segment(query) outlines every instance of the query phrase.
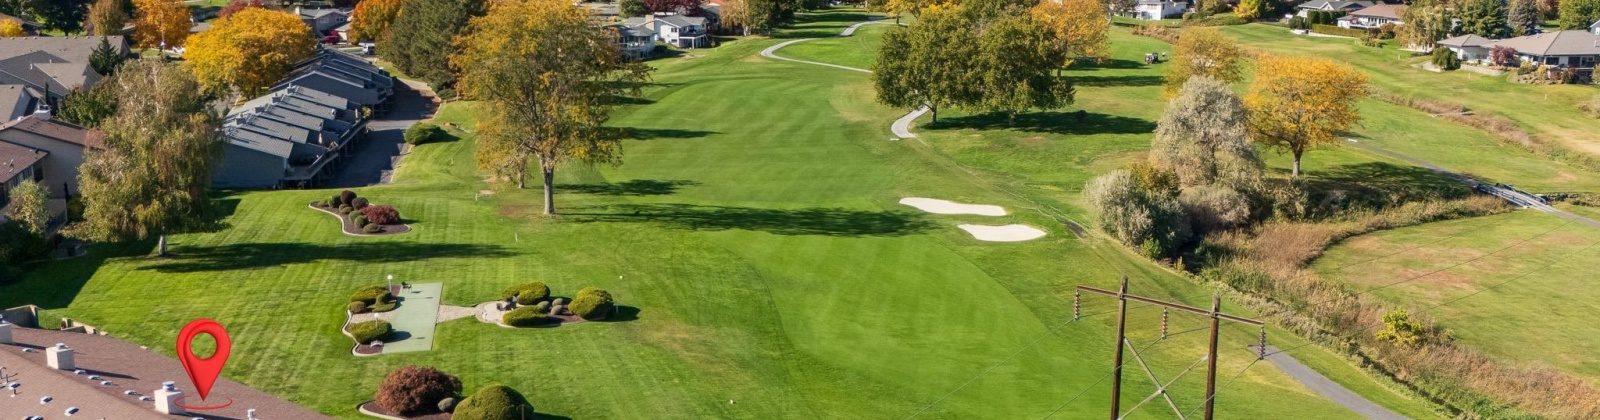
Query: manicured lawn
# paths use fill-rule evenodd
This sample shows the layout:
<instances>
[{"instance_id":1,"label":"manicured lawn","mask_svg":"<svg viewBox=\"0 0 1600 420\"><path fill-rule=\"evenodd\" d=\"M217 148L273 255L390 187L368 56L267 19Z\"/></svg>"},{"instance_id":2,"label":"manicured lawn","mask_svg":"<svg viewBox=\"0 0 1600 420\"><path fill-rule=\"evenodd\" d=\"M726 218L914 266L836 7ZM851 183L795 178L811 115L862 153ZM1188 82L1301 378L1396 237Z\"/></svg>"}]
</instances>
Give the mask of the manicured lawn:
<instances>
[{"instance_id":1,"label":"manicured lawn","mask_svg":"<svg viewBox=\"0 0 1600 420\"><path fill-rule=\"evenodd\" d=\"M391 237L351 238L305 203L334 194L329 190L225 193L231 212L226 230L174 236L174 259L146 259L151 243L95 246L90 256L36 267L21 283L0 288L0 306L33 303L170 355L177 330L192 318L211 317L228 326L234 341L229 377L339 417L358 418L353 406L369 398L385 372L401 365L430 365L460 376L468 388L503 382L527 394L541 412L575 418L907 418L1044 418L1084 418L1104 416L1111 344L1110 299L1084 298L1084 320L1070 324L1074 284L1110 287L1126 272L1134 292L1200 304L1209 293L1096 237L1080 240L1034 207L1077 207L1019 179L1043 175L967 169L980 154L944 148L955 129L918 141L889 142L888 124L902 112L874 104L866 75L760 58L757 52L779 40L755 38L696 52L695 57L657 61L650 102L619 111L612 123L640 134L625 144L627 163L614 167L566 166L558 175L560 217L539 217L537 190L505 190L479 197L488 187L474 167L472 134L453 130L460 140L419 146L402 162L393 185L360 189L359 194L397 207L415 231ZM389 275L413 283L444 282L443 303L464 306L492 299L506 285L539 279L566 297L587 284L607 288L625 308L625 321L514 331L464 318L437 326L434 351L355 359L338 330L349 291ZM1255 341L1255 330L1231 326L1223 335L1218 413L1225 418L1356 418L1263 363L1230 380L1254 359L1243 347ZM1050 133L1049 153L1077 158L1058 160L1044 184L1077 187L1088 176L1142 149L1144 124L1158 111L1087 93L1080 103L1107 118L1102 128L1080 133ZM1200 318L1173 315L1172 338L1142 351L1160 377L1170 377L1196 361L1205 345ZM1409 416L1430 417L1426 407L1387 390L1343 361L1311 346L1305 360L1348 386ZM913 195L1006 206L1011 216L925 216L895 202ZM1015 244L980 243L953 227L958 223L1028 223L1051 233L1041 240ZM1130 312L1130 340L1142 346L1155 340L1160 312L1137 304ZM853 13L812 14L793 36L833 33L862 17ZM1169 390L1191 416L1198 409L1204 375L1195 370ZM477 103L448 103L436 118L471 128ZM1154 390L1137 367L1125 375L1125 401L1137 401ZM1024 154L997 149L991 164L1001 168L1046 168ZM1152 92L1137 69L1107 69L1108 80L1131 80L1129 96ZM1004 144L1019 132L965 129L959 135ZM1134 417L1169 417L1159 402L1141 407ZM1289 334L1274 330L1272 343L1286 348L1300 343ZM1122 48L1137 50L1160 47L1146 43Z\"/></svg>"},{"instance_id":2,"label":"manicured lawn","mask_svg":"<svg viewBox=\"0 0 1600 420\"><path fill-rule=\"evenodd\" d=\"M1312 268L1328 279L1346 282L1353 291L1393 285L1376 291L1377 295L1416 310L1439 306L1426 313L1454 332L1459 341L1494 356L1515 362L1545 364L1593 379L1600 378L1600 363L1592 357L1593 349L1600 345L1600 334L1591 318L1600 308L1600 293L1593 289L1591 269L1600 262L1600 232L1535 210L1525 210L1482 218L1450 221L1375 233L1347 240L1319 259ZM1572 208L1593 218L1593 209Z\"/></svg>"},{"instance_id":3,"label":"manicured lawn","mask_svg":"<svg viewBox=\"0 0 1600 420\"><path fill-rule=\"evenodd\" d=\"M1427 60L1389 46L1381 49L1358 46L1353 40L1293 36L1283 27L1252 24L1226 27L1222 29L1246 47L1270 53L1333 57L1356 66L1367 72L1376 88L1391 93L1420 98L1453 102L1506 117L1540 135L1560 143L1573 150L1600 155L1600 132L1591 128L1600 123L1577 108L1578 103L1589 101L1599 92L1593 86L1571 85L1540 86L1510 83L1503 77L1492 77L1465 71L1434 73L1409 66Z\"/></svg>"}]
</instances>

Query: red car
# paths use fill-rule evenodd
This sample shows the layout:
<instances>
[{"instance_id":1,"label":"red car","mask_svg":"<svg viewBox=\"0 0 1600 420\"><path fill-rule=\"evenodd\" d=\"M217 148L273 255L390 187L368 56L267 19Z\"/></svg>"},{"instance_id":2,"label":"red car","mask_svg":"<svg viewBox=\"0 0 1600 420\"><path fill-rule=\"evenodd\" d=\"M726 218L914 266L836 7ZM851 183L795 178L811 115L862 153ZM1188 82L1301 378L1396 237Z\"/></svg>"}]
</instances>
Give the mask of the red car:
<instances>
[{"instance_id":1,"label":"red car","mask_svg":"<svg viewBox=\"0 0 1600 420\"><path fill-rule=\"evenodd\" d=\"M330 45L337 44L341 42L341 38L337 35L328 35L321 39L321 43Z\"/></svg>"}]
</instances>

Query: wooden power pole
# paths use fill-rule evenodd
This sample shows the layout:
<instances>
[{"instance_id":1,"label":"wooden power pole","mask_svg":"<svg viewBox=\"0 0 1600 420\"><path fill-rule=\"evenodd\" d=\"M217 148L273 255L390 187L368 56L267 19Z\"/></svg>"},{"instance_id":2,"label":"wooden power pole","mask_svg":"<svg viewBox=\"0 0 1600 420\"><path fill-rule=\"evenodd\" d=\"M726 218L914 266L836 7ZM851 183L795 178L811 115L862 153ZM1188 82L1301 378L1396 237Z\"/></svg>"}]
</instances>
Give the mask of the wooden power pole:
<instances>
[{"instance_id":1,"label":"wooden power pole","mask_svg":"<svg viewBox=\"0 0 1600 420\"><path fill-rule=\"evenodd\" d=\"M1134 295L1127 293L1128 279L1124 276L1117 291L1112 291L1081 285L1077 286L1077 290L1114 297L1118 299L1118 313L1116 331L1116 348L1113 354L1113 372L1110 420L1118 420L1122 417L1120 401L1123 365L1123 350L1126 339L1125 334L1127 302L1131 300L1210 317L1210 331L1208 351L1206 358L1207 368L1206 391L1204 406L1204 420L1212 420L1214 413L1216 372L1220 323L1224 320L1263 328L1258 349L1258 357L1265 357L1265 347L1264 322L1226 314L1220 311L1220 296L1213 295L1212 304L1210 310ZM1162 337L1166 337L1164 315ZM1164 393L1164 388L1157 391ZM1181 420L1183 413L1178 413ZM1074 318L1078 316L1075 309Z\"/></svg>"}]
</instances>

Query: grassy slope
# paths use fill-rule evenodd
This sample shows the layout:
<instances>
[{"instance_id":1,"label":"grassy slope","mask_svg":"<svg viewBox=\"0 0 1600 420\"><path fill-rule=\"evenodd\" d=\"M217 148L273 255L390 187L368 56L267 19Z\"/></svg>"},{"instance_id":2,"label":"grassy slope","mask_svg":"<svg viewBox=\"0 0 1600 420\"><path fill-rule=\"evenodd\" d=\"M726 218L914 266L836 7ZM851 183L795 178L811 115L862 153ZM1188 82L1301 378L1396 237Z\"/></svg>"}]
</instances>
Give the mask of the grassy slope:
<instances>
[{"instance_id":1,"label":"grassy slope","mask_svg":"<svg viewBox=\"0 0 1600 420\"><path fill-rule=\"evenodd\" d=\"M1587 271L1600 262L1600 253L1593 245L1600 241L1600 232L1540 212L1522 211L1488 217L1445 222L1382 232L1351 239L1332 249L1312 267L1325 277L1351 284L1353 289L1365 290L1392 284L1374 293L1418 310L1445 304L1427 313L1453 331L1460 341L1504 360L1546 364L1591 378L1600 378L1600 363L1591 357L1600 340L1590 316L1600 310L1600 293L1591 288Z\"/></svg>"},{"instance_id":2,"label":"grassy slope","mask_svg":"<svg viewBox=\"0 0 1600 420\"><path fill-rule=\"evenodd\" d=\"M1249 48L1272 53L1334 57L1360 67L1369 74L1375 87L1388 92L1422 98L1460 103L1474 109L1488 111L1508 118L1538 134L1557 140L1574 150L1600 155L1600 133L1592 129L1598 122L1577 108L1578 104L1590 100L1596 93L1592 87L1576 85L1537 86L1511 83L1504 78L1487 76L1465 71L1435 73L1411 67L1426 58L1412 58L1410 52L1400 51L1391 46L1379 49L1358 46L1350 39L1321 38L1292 36L1282 27L1255 24L1227 27L1223 30ZM1575 173L1581 169L1567 169Z\"/></svg>"},{"instance_id":3,"label":"grassy slope","mask_svg":"<svg viewBox=\"0 0 1600 420\"><path fill-rule=\"evenodd\" d=\"M403 162L393 186L361 189L376 202L396 204L417 230L394 238L356 238L340 235L331 218L302 206L333 191L248 192L231 196L231 229L174 237L178 259L143 259L150 243L95 247L89 257L41 266L21 283L0 289L0 305L35 303L170 354L177 329L190 318L213 317L228 326L236 347L225 375L346 419L391 368L409 364L433 365L460 376L470 388L501 381L527 393L544 412L579 418L678 418L903 417L936 400L929 417L1029 418L1042 416L1066 401L1061 418L1097 416L1103 412L1110 325L1103 314L1069 325L1072 284L1112 285L1120 267L1133 277L1135 292L1196 300L1207 293L1099 241L1081 242L1007 192L1013 180L956 167L917 142L888 142L887 124L899 113L870 103L868 79L858 74L761 59L754 53L775 40L733 42L695 58L661 62L652 104L623 111L615 124L639 129L652 138L627 142L629 163L615 168L566 167L558 179L571 187L559 196L565 217L536 218L537 193L516 190L476 199L484 184L472 168L472 138L421 146ZM412 282L445 282L445 304L468 305L493 298L503 285L537 279L568 295L585 284L607 287L637 313L637 320L518 332L461 319L439 326L436 351L354 359L338 329L347 292L387 274ZM1219 414L1236 418L1353 418L1266 366L1257 366L1225 387ZM923 216L893 203L904 194L1003 204L1017 214L998 219ZM1025 244L978 243L952 227L957 221L1020 222L1046 228L1052 236ZM1147 352L1155 369L1166 377L1191 363L1202 347L1203 334L1185 332ZM1337 359L1307 360L1410 415L1426 416L1424 409L1381 390ZM1233 327L1224 334L1223 380L1250 361L1241 350L1254 331ZM1135 307L1130 335L1135 342L1150 343L1159 312ZM1196 371L1171 391L1185 408L1195 407L1201 378ZM1152 390L1136 368L1127 371L1125 395L1135 400ZM472 122L473 103L443 108L440 121ZM801 30L833 32L854 16L838 14ZM1175 315L1173 332L1192 331L1199 320ZM1109 301L1089 298L1084 312L1106 311ZM1008 360L954 394L946 394L1001 360ZM1139 415L1161 417L1161 407L1149 405Z\"/></svg>"}]
</instances>

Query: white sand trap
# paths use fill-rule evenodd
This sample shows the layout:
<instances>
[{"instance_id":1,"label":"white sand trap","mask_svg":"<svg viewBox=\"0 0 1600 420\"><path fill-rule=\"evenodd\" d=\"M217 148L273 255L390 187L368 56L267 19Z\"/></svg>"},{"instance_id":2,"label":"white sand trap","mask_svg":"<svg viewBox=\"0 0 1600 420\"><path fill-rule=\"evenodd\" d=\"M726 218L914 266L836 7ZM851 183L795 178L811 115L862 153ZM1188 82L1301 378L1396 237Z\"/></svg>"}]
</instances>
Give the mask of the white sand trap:
<instances>
[{"instance_id":1,"label":"white sand trap","mask_svg":"<svg viewBox=\"0 0 1600 420\"><path fill-rule=\"evenodd\" d=\"M930 213L941 214L970 214L988 216L1003 216L1007 214L1002 207L993 205L965 204L936 199L915 197L909 197L899 200L900 204L911 206Z\"/></svg>"},{"instance_id":2,"label":"white sand trap","mask_svg":"<svg viewBox=\"0 0 1600 420\"><path fill-rule=\"evenodd\" d=\"M1030 226L1017 224L998 226L963 224L957 226L973 235L977 240L995 242L1017 242L1035 239L1045 236L1046 232Z\"/></svg>"}]
</instances>

